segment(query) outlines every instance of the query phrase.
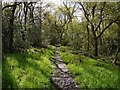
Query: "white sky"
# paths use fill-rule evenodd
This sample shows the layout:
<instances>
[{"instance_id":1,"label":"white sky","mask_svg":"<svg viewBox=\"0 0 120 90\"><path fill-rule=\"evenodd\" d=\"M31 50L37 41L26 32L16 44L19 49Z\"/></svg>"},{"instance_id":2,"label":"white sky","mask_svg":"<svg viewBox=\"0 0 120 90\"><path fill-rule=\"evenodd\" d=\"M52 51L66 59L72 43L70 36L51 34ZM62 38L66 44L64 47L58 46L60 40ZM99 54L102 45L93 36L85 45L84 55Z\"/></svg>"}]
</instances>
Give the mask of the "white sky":
<instances>
[{"instance_id":1,"label":"white sky","mask_svg":"<svg viewBox=\"0 0 120 90\"><path fill-rule=\"evenodd\" d=\"M42 1L48 3L52 3L56 6L54 7L61 6L63 3L63 1L73 1L71 2L76 1L78 0L2 0L2 2L16 2L14 1L22 2L26 1L37 2ZM73 15L80 16L81 16L82 12L77 12ZM81 20L81 17L78 17L79 20Z\"/></svg>"},{"instance_id":2,"label":"white sky","mask_svg":"<svg viewBox=\"0 0 120 90\"><path fill-rule=\"evenodd\" d=\"M49 2L56 3L54 4L58 5L64 0L46 0Z\"/></svg>"},{"instance_id":3,"label":"white sky","mask_svg":"<svg viewBox=\"0 0 120 90\"><path fill-rule=\"evenodd\" d=\"M40 0L0 0L0 1L3 1L3 2L14 2L17 1L17 2L25 2L25 1L31 1L31 2L39 2ZM60 2L63 1L63 0L41 0L41 1L45 1L45 2L53 2L53 3L58 4ZM64 0L64 1L66 1Z\"/></svg>"}]
</instances>

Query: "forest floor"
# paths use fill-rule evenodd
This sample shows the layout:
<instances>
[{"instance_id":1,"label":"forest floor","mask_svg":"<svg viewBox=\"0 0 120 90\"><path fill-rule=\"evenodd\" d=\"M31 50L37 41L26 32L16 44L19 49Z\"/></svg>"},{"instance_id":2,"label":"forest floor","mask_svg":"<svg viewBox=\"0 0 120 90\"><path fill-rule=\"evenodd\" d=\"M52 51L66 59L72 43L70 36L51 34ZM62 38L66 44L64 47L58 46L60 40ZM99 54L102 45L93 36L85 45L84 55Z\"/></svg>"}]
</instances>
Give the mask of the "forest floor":
<instances>
[{"instance_id":1,"label":"forest floor","mask_svg":"<svg viewBox=\"0 0 120 90\"><path fill-rule=\"evenodd\" d=\"M16 89L19 88L39 88L43 90L56 90L55 86L52 81L52 74L54 71L55 66L53 64L53 58L55 58L55 54L56 48L55 46L50 46L47 48L43 48L39 49L35 48L28 49L26 53L20 53L6 54L4 59L3 62L2 68L3 88L16 88ZM79 85L80 88L117 88L119 87L118 82L118 72L120 69L119 67L112 64L108 62L101 60L98 61L98 60L91 58L83 56L85 55L76 54L72 54L71 51L74 51L69 47L61 46L60 48L60 52L59 54L64 63L68 66L67 67L71 73L77 85Z\"/></svg>"}]
</instances>

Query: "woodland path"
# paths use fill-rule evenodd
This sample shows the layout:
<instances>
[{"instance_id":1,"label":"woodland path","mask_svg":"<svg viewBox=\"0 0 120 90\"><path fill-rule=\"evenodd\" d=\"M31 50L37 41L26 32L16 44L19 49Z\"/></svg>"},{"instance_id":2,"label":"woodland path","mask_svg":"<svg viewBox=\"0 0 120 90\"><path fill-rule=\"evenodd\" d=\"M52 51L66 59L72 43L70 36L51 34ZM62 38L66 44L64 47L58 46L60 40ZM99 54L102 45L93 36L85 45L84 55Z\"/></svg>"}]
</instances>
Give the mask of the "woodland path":
<instances>
[{"instance_id":1,"label":"woodland path","mask_svg":"<svg viewBox=\"0 0 120 90\"><path fill-rule=\"evenodd\" d=\"M52 79L54 84L58 87L59 87L60 90L80 90L78 86L75 82L72 76L72 75L66 65L61 59L60 54L59 56L59 51L60 47L56 47L56 55L55 53L56 57L55 64L55 69L52 75Z\"/></svg>"}]
</instances>

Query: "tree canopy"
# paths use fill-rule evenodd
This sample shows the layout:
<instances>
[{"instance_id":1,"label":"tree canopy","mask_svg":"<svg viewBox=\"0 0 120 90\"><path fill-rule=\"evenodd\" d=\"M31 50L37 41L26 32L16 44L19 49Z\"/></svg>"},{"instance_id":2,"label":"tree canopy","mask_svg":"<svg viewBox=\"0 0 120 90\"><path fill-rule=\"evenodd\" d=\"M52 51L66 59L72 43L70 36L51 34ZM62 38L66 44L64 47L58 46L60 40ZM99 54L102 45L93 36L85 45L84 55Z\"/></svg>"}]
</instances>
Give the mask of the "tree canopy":
<instances>
[{"instance_id":1,"label":"tree canopy","mask_svg":"<svg viewBox=\"0 0 120 90\"><path fill-rule=\"evenodd\" d=\"M108 55L114 53L118 48L119 50L119 33L120 11L119 2L89 2L71 2L67 1L62 3L61 5L57 6L55 6L55 8L53 3L48 3L42 1L38 2L21 2L7 3L3 3L2 11L3 15L3 23L2 21L3 28L2 33L3 31L3 52L10 52L18 50L22 50L31 47L42 47L50 44L55 45L59 44L62 45L66 46L70 46L77 50L82 50L90 53L94 55L94 56L103 55Z\"/></svg>"}]
</instances>

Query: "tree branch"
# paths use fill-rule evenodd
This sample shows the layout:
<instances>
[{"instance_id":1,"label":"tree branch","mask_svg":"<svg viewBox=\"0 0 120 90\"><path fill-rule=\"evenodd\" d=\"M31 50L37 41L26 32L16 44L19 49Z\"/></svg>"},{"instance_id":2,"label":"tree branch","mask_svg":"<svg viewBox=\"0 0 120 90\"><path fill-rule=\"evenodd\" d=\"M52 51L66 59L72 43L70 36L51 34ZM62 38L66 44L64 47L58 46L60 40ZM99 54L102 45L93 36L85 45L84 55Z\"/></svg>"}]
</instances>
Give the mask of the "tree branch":
<instances>
[{"instance_id":1,"label":"tree branch","mask_svg":"<svg viewBox=\"0 0 120 90\"><path fill-rule=\"evenodd\" d=\"M101 37L101 36L107 28L109 28L113 23L117 21L118 20L113 20L115 21L111 21L102 31L97 37L97 38Z\"/></svg>"},{"instance_id":2,"label":"tree branch","mask_svg":"<svg viewBox=\"0 0 120 90\"><path fill-rule=\"evenodd\" d=\"M90 21L88 17L87 11L85 9L81 2L77 2L82 6L83 12L84 10L84 15L88 22L93 26L93 25Z\"/></svg>"},{"instance_id":3,"label":"tree branch","mask_svg":"<svg viewBox=\"0 0 120 90\"><path fill-rule=\"evenodd\" d=\"M103 7L102 9L101 7L100 15L100 19L99 23L96 28L95 31L97 31L97 30L100 26L103 21L102 14L103 16L103 11L106 4L106 2L104 2Z\"/></svg>"},{"instance_id":4,"label":"tree branch","mask_svg":"<svg viewBox=\"0 0 120 90\"><path fill-rule=\"evenodd\" d=\"M2 9L2 11L7 8L9 7L13 7L17 5L21 4L21 2L19 3L15 5L16 4L4 6Z\"/></svg>"},{"instance_id":5,"label":"tree branch","mask_svg":"<svg viewBox=\"0 0 120 90\"><path fill-rule=\"evenodd\" d=\"M92 8L92 17L94 20L95 8L97 7L97 3L95 3L95 4Z\"/></svg>"}]
</instances>

